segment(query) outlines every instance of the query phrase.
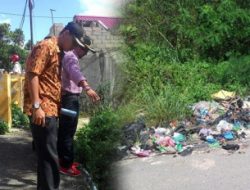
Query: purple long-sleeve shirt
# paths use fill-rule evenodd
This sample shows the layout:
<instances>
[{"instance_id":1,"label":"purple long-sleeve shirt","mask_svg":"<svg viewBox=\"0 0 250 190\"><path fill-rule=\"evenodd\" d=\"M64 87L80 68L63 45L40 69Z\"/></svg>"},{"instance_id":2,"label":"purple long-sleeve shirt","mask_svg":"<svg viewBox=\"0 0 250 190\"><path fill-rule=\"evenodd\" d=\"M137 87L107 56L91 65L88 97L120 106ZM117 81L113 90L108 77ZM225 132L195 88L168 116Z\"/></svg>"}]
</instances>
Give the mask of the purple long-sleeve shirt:
<instances>
[{"instance_id":1,"label":"purple long-sleeve shirt","mask_svg":"<svg viewBox=\"0 0 250 190\"><path fill-rule=\"evenodd\" d=\"M81 72L80 69L79 59L74 51L68 51L70 52L66 52L62 61L62 91L65 92L76 93L80 93L82 92L82 88L78 86L79 82L85 80L87 80L86 79Z\"/></svg>"}]
</instances>

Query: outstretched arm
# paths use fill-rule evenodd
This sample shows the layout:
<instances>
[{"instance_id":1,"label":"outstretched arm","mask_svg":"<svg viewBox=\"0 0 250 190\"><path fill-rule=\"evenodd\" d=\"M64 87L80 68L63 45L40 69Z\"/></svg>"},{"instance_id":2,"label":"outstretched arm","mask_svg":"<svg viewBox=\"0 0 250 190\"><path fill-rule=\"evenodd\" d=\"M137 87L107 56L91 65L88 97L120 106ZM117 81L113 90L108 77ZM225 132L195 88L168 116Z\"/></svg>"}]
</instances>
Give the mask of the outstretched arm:
<instances>
[{"instance_id":1,"label":"outstretched arm","mask_svg":"<svg viewBox=\"0 0 250 190\"><path fill-rule=\"evenodd\" d=\"M100 98L96 92L92 89L91 88L87 82L86 80L81 80L83 81L80 81L78 85L82 87L85 91L88 96L91 100L92 102L96 102L100 100Z\"/></svg>"}]
</instances>

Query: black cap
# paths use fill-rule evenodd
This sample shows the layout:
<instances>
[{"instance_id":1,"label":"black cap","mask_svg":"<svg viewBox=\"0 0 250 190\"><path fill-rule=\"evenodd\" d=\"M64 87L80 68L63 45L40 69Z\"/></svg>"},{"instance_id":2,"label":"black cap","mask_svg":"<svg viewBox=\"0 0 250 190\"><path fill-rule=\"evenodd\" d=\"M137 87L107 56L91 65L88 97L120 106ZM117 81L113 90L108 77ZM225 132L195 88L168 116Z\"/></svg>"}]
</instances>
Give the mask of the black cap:
<instances>
[{"instance_id":1,"label":"black cap","mask_svg":"<svg viewBox=\"0 0 250 190\"><path fill-rule=\"evenodd\" d=\"M84 48L86 48L90 51L94 53L96 53L96 49L95 51L94 49L90 47L91 43L91 40L89 36L86 35L80 39L80 41L84 46Z\"/></svg>"},{"instance_id":2,"label":"black cap","mask_svg":"<svg viewBox=\"0 0 250 190\"><path fill-rule=\"evenodd\" d=\"M92 48L90 47L91 43L91 41L90 37L84 34L84 30L83 27L82 27L78 24L74 22L69 22L64 28L63 30L68 30L74 37L78 45L84 48L86 48L92 52L95 53L97 52Z\"/></svg>"}]
</instances>

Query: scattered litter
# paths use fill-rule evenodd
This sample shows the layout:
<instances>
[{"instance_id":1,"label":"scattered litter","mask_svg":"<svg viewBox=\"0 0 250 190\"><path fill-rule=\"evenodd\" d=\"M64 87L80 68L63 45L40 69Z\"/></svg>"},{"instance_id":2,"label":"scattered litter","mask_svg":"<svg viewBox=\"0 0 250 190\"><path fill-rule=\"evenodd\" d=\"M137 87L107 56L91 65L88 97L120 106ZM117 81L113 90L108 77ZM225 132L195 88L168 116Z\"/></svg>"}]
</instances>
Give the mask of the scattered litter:
<instances>
[{"instance_id":1,"label":"scattered litter","mask_svg":"<svg viewBox=\"0 0 250 190\"><path fill-rule=\"evenodd\" d=\"M227 131L223 133L223 137L227 140L233 140L234 138L233 133L231 131Z\"/></svg>"},{"instance_id":2,"label":"scattered litter","mask_svg":"<svg viewBox=\"0 0 250 190\"><path fill-rule=\"evenodd\" d=\"M233 125L224 120L221 120L217 126L217 128L216 126L217 131L221 132L224 131L229 131L233 129Z\"/></svg>"},{"instance_id":3,"label":"scattered litter","mask_svg":"<svg viewBox=\"0 0 250 190\"><path fill-rule=\"evenodd\" d=\"M211 135L210 135L206 137L206 141L211 144L216 142L216 139Z\"/></svg>"},{"instance_id":4,"label":"scattered litter","mask_svg":"<svg viewBox=\"0 0 250 190\"><path fill-rule=\"evenodd\" d=\"M159 137L156 141L157 144L163 146L167 147L168 146L174 147L175 146L175 142L174 141L171 137L167 136L165 137Z\"/></svg>"},{"instance_id":5,"label":"scattered litter","mask_svg":"<svg viewBox=\"0 0 250 190\"><path fill-rule=\"evenodd\" d=\"M245 146L243 143L240 147L238 144L233 144L237 139L237 143L246 142L245 140L248 134L250 135L249 128L250 130L250 97L243 99L236 97L235 93L222 90L212 95L212 96L215 101L201 101L191 106L193 112L193 116L188 119L181 121L174 120L168 123L164 123L164 125L159 125L156 127L147 128L144 123L133 123L124 127L123 130L123 141L119 149L121 151L127 151L139 157L148 157L154 152L169 154L174 154L184 156L191 155L193 151L206 149L208 153L210 148L216 149L221 148L234 151Z\"/></svg>"},{"instance_id":6,"label":"scattered litter","mask_svg":"<svg viewBox=\"0 0 250 190\"><path fill-rule=\"evenodd\" d=\"M161 135L165 135L166 134L168 130L165 128L160 127L155 129L155 134Z\"/></svg>"},{"instance_id":7,"label":"scattered litter","mask_svg":"<svg viewBox=\"0 0 250 190\"><path fill-rule=\"evenodd\" d=\"M179 142L182 142L186 140L186 138L183 134L179 133L174 133L173 138L177 145Z\"/></svg>"},{"instance_id":8,"label":"scattered litter","mask_svg":"<svg viewBox=\"0 0 250 190\"><path fill-rule=\"evenodd\" d=\"M181 152L180 153L181 156L186 156L192 154L193 150L191 147L188 147Z\"/></svg>"},{"instance_id":9,"label":"scattered litter","mask_svg":"<svg viewBox=\"0 0 250 190\"><path fill-rule=\"evenodd\" d=\"M229 100L233 98L235 98L236 94L235 92L231 92L223 90L220 90L220 91L216 93L211 95L212 98L216 100Z\"/></svg>"},{"instance_id":10,"label":"scattered litter","mask_svg":"<svg viewBox=\"0 0 250 190\"><path fill-rule=\"evenodd\" d=\"M221 146L219 142L217 141L208 145L210 146L208 147L213 148L220 148Z\"/></svg>"},{"instance_id":11,"label":"scattered litter","mask_svg":"<svg viewBox=\"0 0 250 190\"><path fill-rule=\"evenodd\" d=\"M223 145L222 148L226 150L237 150L241 147L237 144L226 144L228 145Z\"/></svg>"},{"instance_id":12,"label":"scattered litter","mask_svg":"<svg viewBox=\"0 0 250 190\"><path fill-rule=\"evenodd\" d=\"M132 147L132 149L131 149L133 154L137 155L139 157L146 157L150 156L151 150L144 150L138 147Z\"/></svg>"},{"instance_id":13,"label":"scattered litter","mask_svg":"<svg viewBox=\"0 0 250 190\"><path fill-rule=\"evenodd\" d=\"M202 128L199 132L200 137L201 136L205 136L205 137L210 135L211 133L212 135L212 130L207 128Z\"/></svg>"},{"instance_id":14,"label":"scattered litter","mask_svg":"<svg viewBox=\"0 0 250 190\"><path fill-rule=\"evenodd\" d=\"M177 152L179 153L183 151L183 145L181 144L177 144L175 148L176 148Z\"/></svg>"}]
</instances>

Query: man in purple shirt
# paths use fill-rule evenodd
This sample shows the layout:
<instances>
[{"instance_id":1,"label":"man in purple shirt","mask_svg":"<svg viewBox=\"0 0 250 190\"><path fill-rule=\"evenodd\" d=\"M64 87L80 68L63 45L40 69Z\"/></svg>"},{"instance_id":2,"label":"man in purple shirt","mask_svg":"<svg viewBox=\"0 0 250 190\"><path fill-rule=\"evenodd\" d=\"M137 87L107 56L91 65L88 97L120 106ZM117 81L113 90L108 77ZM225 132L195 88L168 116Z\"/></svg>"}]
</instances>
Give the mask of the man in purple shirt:
<instances>
[{"instance_id":1,"label":"man in purple shirt","mask_svg":"<svg viewBox=\"0 0 250 190\"><path fill-rule=\"evenodd\" d=\"M58 153L60 161L60 173L67 174L73 176L77 176L81 174L77 167L78 163L74 162L73 142L73 138L76 131L78 121L79 111L79 96L83 89L94 103L100 99L94 90L92 90L88 84L86 79L81 72L80 69L79 59L86 55L89 50L93 52L95 51L89 46L91 43L89 36L85 36L81 41L82 45L77 47L72 51L65 53L62 63L62 90L61 107L76 112L76 116L70 116L62 114L61 112L59 121L58 142Z\"/></svg>"}]
</instances>

